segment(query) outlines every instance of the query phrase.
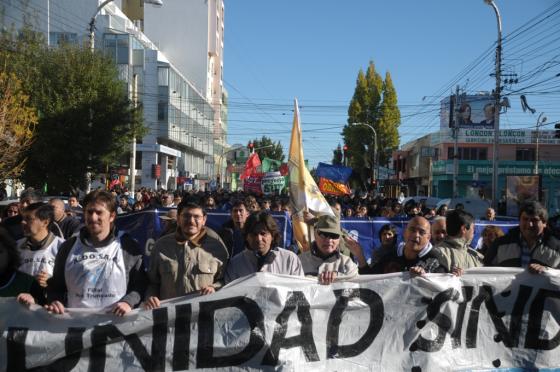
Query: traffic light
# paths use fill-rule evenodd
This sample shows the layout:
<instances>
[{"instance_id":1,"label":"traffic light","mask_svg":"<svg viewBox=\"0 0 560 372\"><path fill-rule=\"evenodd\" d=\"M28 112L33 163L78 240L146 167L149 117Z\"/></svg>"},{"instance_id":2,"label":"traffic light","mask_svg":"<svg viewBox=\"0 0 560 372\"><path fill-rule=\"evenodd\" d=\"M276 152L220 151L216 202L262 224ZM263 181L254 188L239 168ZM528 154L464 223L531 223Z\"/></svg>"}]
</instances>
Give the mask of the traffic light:
<instances>
[{"instance_id":1,"label":"traffic light","mask_svg":"<svg viewBox=\"0 0 560 372\"><path fill-rule=\"evenodd\" d=\"M254 147L254 145L251 141L248 145L249 151L251 153L253 153Z\"/></svg>"},{"instance_id":2,"label":"traffic light","mask_svg":"<svg viewBox=\"0 0 560 372\"><path fill-rule=\"evenodd\" d=\"M555 124L555 138L560 138L560 123L556 123L558 124Z\"/></svg>"},{"instance_id":3,"label":"traffic light","mask_svg":"<svg viewBox=\"0 0 560 372\"><path fill-rule=\"evenodd\" d=\"M348 150L348 146L345 144L344 143L343 150L343 156L344 154L343 160L343 164L346 166L348 166L348 154L347 156Z\"/></svg>"}]
</instances>

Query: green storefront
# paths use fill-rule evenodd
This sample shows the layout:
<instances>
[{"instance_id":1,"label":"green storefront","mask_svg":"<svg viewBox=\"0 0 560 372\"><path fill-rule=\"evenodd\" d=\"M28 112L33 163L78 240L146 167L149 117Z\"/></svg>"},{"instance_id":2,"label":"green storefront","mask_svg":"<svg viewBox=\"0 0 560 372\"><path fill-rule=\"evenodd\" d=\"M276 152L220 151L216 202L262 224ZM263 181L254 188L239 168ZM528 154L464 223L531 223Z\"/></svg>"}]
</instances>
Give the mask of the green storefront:
<instances>
[{"instance_id":1,"label":"green storefront","mask_svg":"<svg viewBox=\"0 0 560 372\"><path fill-rule=\"evenodd\" d=\"M461 160L459 164L457 176L458 197L478 197L483 196L487 199L492 199L492 177L493 167L491 161L474 161ZM541 193L543 204L545 204L550 214L556 214L560 209L560 162L543 161L539 163L539 174L541 178ZM450 198L453 194L453 183L454 165L452 160L440 160L432 163L432 195L441 198ZM498 187L501 196L506 190L507 176L534 176L535 161L500 161L498 169Z\"/></svg>"}]
</instances>

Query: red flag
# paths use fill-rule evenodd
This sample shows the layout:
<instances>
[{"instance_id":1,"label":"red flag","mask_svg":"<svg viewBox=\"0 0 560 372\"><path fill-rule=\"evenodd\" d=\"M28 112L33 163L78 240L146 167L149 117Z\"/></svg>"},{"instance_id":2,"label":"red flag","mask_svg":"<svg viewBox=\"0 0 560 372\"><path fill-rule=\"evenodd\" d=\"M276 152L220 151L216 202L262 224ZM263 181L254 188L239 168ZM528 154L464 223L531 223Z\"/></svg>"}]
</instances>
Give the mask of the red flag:
<instances>
[{"instance_id":1,"label":"red flag","mask_svg":"<svg viewBox=\"0 0 560 372\"><path fill-rule=\"evenodd\" d=\"M240 179L244 179L250 176L251 174L256 172L257 168L257 167L261 165L261 162L259 157L257 153L252 153L254 154L251 154L246 163L244 172L241 174Z\"/></svg>"}]
</instances>

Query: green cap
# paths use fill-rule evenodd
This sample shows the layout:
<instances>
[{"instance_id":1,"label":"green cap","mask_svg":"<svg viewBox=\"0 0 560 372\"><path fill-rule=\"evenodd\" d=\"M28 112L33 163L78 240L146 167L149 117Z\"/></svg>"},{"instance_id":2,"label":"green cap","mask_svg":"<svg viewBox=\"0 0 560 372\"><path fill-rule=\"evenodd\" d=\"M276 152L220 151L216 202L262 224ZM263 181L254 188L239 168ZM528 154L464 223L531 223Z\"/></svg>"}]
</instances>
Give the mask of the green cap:
<instances>
[{"instance_id":1,"label":"green cap","mask_svg":"<svg viewBox=\"0 0 560 372\"><path fill-rule=\"evenodd\" d=\"M340 224L338 219L329 215L324 215L319 217L317 222L315 225L315 229L318 231L340 235L342 235L342 232L340 228Z\"/></svg>"}]
</instances>

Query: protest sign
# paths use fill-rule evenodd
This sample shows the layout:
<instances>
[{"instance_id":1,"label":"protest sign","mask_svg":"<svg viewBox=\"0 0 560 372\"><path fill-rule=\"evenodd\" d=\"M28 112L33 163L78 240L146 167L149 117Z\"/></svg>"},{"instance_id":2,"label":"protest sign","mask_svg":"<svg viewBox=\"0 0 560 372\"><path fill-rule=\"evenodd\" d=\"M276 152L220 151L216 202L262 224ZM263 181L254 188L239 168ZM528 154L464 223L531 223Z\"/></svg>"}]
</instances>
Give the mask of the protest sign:
<instances>
[{"instance_id":1,"label":"protest sign","mask_svg":"<svg viewBox=\"0 0 560 372\"><path fill-rule=\"evenodd\" d=\"M519 269L482 268L470 270L462 278L440 273L412 278L406 273L361 277L327 286L319 285L316 279L281 276L261 273L239 279L223 289L208 296L179 298L164 302L163 307L150 311L136 310L121 318L98 311L69 309L66 315L52 315L37 306L30 310L10 299L0 299L0 371L20 371L46 365L52 370L93 371L211 370L216 371L256 370L323 371L327 370L354 371L431 371L550 368L560 365L560 273L554 269L538 276Z\"/></svg>"}]
</instances>

